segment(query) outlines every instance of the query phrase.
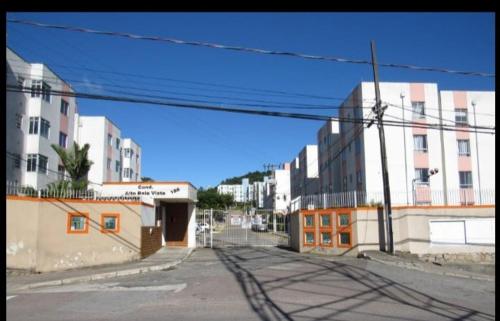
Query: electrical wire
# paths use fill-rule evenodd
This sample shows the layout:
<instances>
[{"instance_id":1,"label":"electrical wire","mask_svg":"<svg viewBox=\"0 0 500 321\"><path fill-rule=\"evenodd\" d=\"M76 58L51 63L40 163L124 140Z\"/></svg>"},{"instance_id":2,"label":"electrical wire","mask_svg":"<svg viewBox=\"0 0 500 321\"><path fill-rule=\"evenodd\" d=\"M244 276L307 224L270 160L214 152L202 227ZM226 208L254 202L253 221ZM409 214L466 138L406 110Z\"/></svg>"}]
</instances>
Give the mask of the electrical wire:
<instances>
[{"instance_id":1,"label":"electrical wire","mask_svg":"<svg viewBox=\"0 0 500 321\"><path fill-rule=\"evenodd\" d=\"M357 64L365 64L372 65L371 61L365 60L341 58L330 56L323 56L313 55L283 51L275 51L253 48L223 45L219 44L195 41L191 41L155 36L145 36L122 32L104 31L78 27L63 25L46 24L33 21L29 21L16 19L7 19L7 22L28 25L38 27L56 29L77 32L103 35L130 38L128 39L155 41L186 45L197 46L237 51L273 55L294 57L307 59L338 62ZM452 70L445 68L425 67L407 64L381 63L377 63L379 67L403 68L412 70L438 72L444 73L457 74L469 76L495 77L495 74L473 71L464 71Z\"/></svg>"},{"instance_id":2,"label":"electrical wire","mask_svg":"<svg viewBox=\"0 0 500 321\"><path fill-rule=\"evenodd\" d=\"M77 97L81 98L136 103L144 103L156 105L203 110L207 110L228 112L279 117L314 120L320 120L324 121L328 120L360 123L367 123L371 120L360 120L312 114L296 113L249 109L225 107L219 107L211 105L193 104L182 103L171 101L163 101L139 99L124 97L83 93L72 93L68 92L51 90L50 95L61 96ZM493 132L481 131L471 131L466 128L475 129L476 126L459 127L447 125L423 123L402 122L390 121L384 120L385 126L394 126L398 127L403 126L417 128L424 128L449 131L458 131L494 134L494 129L489 127ZM23 87L8 85L6 91L17 92L30 93L31 89L27 87Z\"/></svg>"}]
</instances>

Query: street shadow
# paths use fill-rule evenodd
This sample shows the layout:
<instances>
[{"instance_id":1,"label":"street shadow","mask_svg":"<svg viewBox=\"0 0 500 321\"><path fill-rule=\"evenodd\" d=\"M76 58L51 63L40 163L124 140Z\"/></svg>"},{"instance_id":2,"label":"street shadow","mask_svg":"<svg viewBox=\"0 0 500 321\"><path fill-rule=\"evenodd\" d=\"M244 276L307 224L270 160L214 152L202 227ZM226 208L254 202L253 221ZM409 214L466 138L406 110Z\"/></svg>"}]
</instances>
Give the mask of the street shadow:
<instances>
[{"instance_id":1,"label":"street shadow","mask_svg":"<svg viewBox=\"0 0 500 321\"><path fill-rule=\"evenodd\" d=\"M261 320L345 320L348 313L348 319L365 320L494 320L496 316L478 311L456 304L444 301L362 268L338 262L328 261L308 256L302 256L291 251L275 248L218 248L214 249L218 258L235 277L251 307Z\"/></svg>"}]
</instances>

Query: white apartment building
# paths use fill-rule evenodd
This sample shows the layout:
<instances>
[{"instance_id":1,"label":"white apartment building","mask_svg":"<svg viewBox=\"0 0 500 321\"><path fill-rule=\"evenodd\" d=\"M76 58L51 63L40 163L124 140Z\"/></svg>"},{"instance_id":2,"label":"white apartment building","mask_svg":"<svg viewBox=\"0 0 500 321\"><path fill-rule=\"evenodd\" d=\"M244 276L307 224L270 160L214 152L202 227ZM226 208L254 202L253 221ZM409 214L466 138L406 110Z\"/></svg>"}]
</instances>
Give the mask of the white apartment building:
<instances>
[{"instance_id":1,"label":"white apartment building","mask_svg":"<svg viewBox=\"0 0 500 321\"><path fill-rule=\"evenodd\" d=\"M89 186L96 188L96 186L105 182L118 182L122 181L121 169L122 165L121 150L122 146L120 129L104 116L77 116L75 119L75 126L77 129L75 133L75 141L82 146L88 143L90 146L88 157L93 163L88 174Z\"/></svg>"},{"instance_id":2,"label":"white apartment building","mask_svg":"<svg viewBox=\"0 0 500 321\"><path fill-rule=\"evenodd\" d=\"M443 131L442 136L443 162L447 165L443 167L442 174L443 185L446 190L454 190L461 189L476 190L476 193L467 193L467 203L477 201L481 196L482 190L495 190L495 135L480 133ZM491 127L495 126L495 92L487 91L440 91L442 118L453 121L458 125L468 125Z\"/></svg>"},{"instance_id":3,"label":"white apartment building","mask_svg":"<svg viewBox=\"0 0 500 321\"><path fill-rule=\"evenodd\" d=\"M291 198L293 199L298 196L305 195L317 194L319 191L318 158L318 145L306 145L300 152L298 156L291 162L290 171L290 188Z\"/></svg>"},{"instance_id":4,"label":"white apartment building","mask_svg":"<svg viewBox=\"0 0 500 321\"><path fill-rule=\"evenodd\" d=\"M475 134L461 132L412 127L397 127L385 125L386 152L392 203L397 204L430 203L429 192L438 191L450 192L454 189L489 188L494 188L494 135L481 134L476 138ZM382 105L387 105L383 119L432 124L439 124L442 118L444 124L467 123L494 127L494 92L439 92L437 84L431 83L380 83L380 90ZM360 129L361 124L341 120L340 125L340 166L339 177L341 182L339 191L348 191L383 192L380 149L378 130L376 124L368 128ZM370 82L362 82L353 91L342 105L339 117L347 119L373 119L371 108L374 104L375 96L374 84ZM428 178L428 170L436 167L440 173Z\"/></svg>"},{"instance_id":5,"label":"white apartment building","mask_svg":"<svg viewBox=\"0 0 500 321\"><path fill-rule=\"evenodd\" d=\"M124 138L122 141L122 168L123 166L122 175L122 182L141 182L141 161L142 157L141 152L141 147L134 141L130 138Z\"/></svg>"},{"instance_id":6,"label":"white apartment building","mask_svg":"<svg viewBox=\"0 0 500 321\"><path fill-rule=\"evenodd\" d=\"M243 189L241 184L221 184L217 186L217 192L220 194L228 194L233 196L234 202L240 203L243 202L244 196Z\"/></svg>"},{"instance_id":7,"label":"white apartment building","mask_svg":"<svg viewBox=\"0 0 500 321\"><path fill-rule=\"evenodd\" d=\"M291 197L290 186L290 163L285 163L281 169L277 169L273 170L271 177L264 177L264 207L268 209L272 209L275 213L282 213L287 214L290 210Z\"/></svg>"},{"instance_id":8,"label":"white apartment building","mask_svg":"<svg viewBox=\"0 0 500 321\"><path fill-rule=\"evenodd\" d=\"M264 182L254 182L253 185L253 200L255 200L256 207L259 208L264 208Z\"/></svg>"},{"instance_id":9,"label":"white apartment building","mask_svg":"<svg viewBox=\"0 0 500 321\"><path fill-rule=\"evenodd\" d=\"M318 174L319 178L318 185L318 193L331 193L340 191L340 180L339 176L340 168L340 159L338 155L340 149L340 145L339 122L328 121L317 131L318 161Z\"/></svg>"},{"instance_id":10,"label":"white apartment building","mask_svg":"<svg viewBox=\"0 0 500 321\"><path fill-rule=\"evenodd\" d=\"M48 184L64 178L66 174L58 156L51 146L52 143L68 149L73 143L74 119L77 109L75 98L67 96L55 95L51 91L74 93L71 86L59 77L44 64L27 62L8 47L6 51L7 69L7 74L6 78L7 86L16 86L20 90L24 88L30 88L29 92L11 92L11 88L7 88L6 101L6 131L7 135L6 144L6 179L11 182L31 186L37 189L44 188Z\"/></svg>"}]
</instances>

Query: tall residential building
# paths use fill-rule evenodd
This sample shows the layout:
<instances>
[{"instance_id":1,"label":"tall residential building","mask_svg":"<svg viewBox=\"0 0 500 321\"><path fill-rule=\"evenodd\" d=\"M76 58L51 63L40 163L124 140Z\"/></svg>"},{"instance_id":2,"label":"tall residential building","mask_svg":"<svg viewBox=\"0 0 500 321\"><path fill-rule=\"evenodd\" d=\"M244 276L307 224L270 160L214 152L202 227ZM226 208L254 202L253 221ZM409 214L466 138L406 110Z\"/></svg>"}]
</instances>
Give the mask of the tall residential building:
<instances>
[{"instance_id":1,"label":"tall residential building","mask_svg":"<svg viewBox=\"0 0 500 321\"><path fill-rule=\"evenodd\" d=\"M340 168L340 160L337 156L340 149L340 145L339 122L328 121L318 130L317 137L318 155L317 157L318 163L317 167L319 176L318 189L318 193L329 193L338 192L340 189L340 180L339 176Z\"/></svg>"},{"instance_id":2,"label":"tall residential building","mask_svg":"<svg viewBox=\"0 0 500 321\"><path fill-rule=\"evenodd\" d=\"M290 186L290 163L285 163L283 168L273 170L271 177L264 177L264 207L278 213L288 213L290 210L291 197Z\"/></svg>"},{"instance_id":3,"label":"tall residential building","mask_svg":"<svg viewBox=\"0 0 500 321\"><path fill-rule=\"evenodd\" d=\"M476 134L457 131L446 131L426 128L394 126L386 124L384 130L392 201L399 204L430 203L429 192L436 191L450 192L456 190L469 190L472 196L471 188L494 188L494 134L478 134L476 143ZM462 126L473 125L494 127L494 92L454 92L444 91L439 93L437 83L380 83L380 93L383 106L387 106L384 116L384 120L396 118L410 122L429 124L445 124ZM342 105L338 115L346 121L340 121L340 148L344 150L340 155L340 167L339 176L341 183L339 191L350 191L383 192L381 169L380 145L377 125L362 129L360 124L352 121L356 119L372 119L375 95L374 84L370 82L362 82L353 91ZM439 174L428 178L428 171L437 167Z\"/></svg>"},{"instance_id":4,"label":"tall residential building","mask_svg":"<svg viewBox=\"0 0 500 321\"><path fill-rule=\"evenodd\" d=\"M124 138L122 141L122 182L141 182L141 159L142 161L141 147L134 141L130 138Z\"/></svg>"},{"instance_id":5,"label":"tall residential building","mask_svg":"<svg viewBox=\"0 0 500 321\"><path fill-rule=\"evenodd\" d=\"M23 88L29 88L29 92L12 92L13 88L7 88L6 107L6 180L24 185L28 185L38 189L65 177L66 173L58 156L51 146L52 143L68 149L73 143L74 118L77 111L76 101L74 97L53 94L52 91L66 92L70 95L74 92L69 84L64 81L44 64L27 62L8 47L6 51L7 68L6 82L8 86L15 86L19 91Z\"/></svg>"},{"instance_id":6,"label":"tall residential building","mask_svg":"<svg viewBox=\"0 0 500 321\"><path fill-rule=\"evenodd\" d=\"M122 146L120 129L104 116L79 116L74 119L77 126L77 130L75 136L75 141L82 146L87 143L91 145L88 154L89 158L93 163L88 174L89 186L96 184L101 184L105 182L121 182L121 175L122 161L121 150Z\"/></svg>"},{"instance_id":7,"label":"tall residential building","mask_svg":"<svg viewBox=\"0 0 500 321\"><path fill-rule=\"evenodd\" d=\"M217 192L220 194L228 194L233 196L234 203L235 202L239 203L243 202L243 194L242 185L240 184L221 184L217 186Z\"/></svg>"},{"instance_id":8,"label":"tall residential building","mask_svg":"<svg viewBox=\"0 0 500 321\"><path fill-rule=\"evenodd\" d=\"M259 208L264 208L264 182L254 182L253 185L253 198L255 201L256 207Z\"/></svg>"},{"instance_id":9,"label":"tall residential building","mask_svg":"<svg viewBox=\"0 0 500 321\"><path fill-rule=\"evenodd\" d=\"M318 160L318 149L317 145L306 145L300 152L298 156L292 161L290 168L290 188L291 198L293 199L298 196L316 194L319 192Z\"/></svg>"}]
</instances>

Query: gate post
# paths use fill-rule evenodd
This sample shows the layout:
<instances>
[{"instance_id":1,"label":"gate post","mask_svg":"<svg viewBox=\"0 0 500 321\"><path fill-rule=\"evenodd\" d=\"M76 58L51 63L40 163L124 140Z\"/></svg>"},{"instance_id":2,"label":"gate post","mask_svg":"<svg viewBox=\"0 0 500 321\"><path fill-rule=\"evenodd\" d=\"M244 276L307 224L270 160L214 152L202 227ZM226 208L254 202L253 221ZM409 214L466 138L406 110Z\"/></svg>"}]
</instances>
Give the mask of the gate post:
<instances>
[{"instance_id":1,"label":"gate post","mask_svg":"<svg viewBox=\"0 0 500 321\"><path fill-rule=\"evenodd\" d=\"M214 247L213 246L213 210L211 207L210 212L210 228L209 226L210 230L210 248Z\"/></svg>"},{"instance_id":2,"label":"gate post","mask_svg":"<svg viewBox=\"0 0 500 321\"><path fill-rule=\"evenodd\" d=\"M206 230L207 229L203 228L203 247L206 247ZM203 224L207 223L206 222L205 213L206 215L206 211L204 208L203 213Z\"/></svg>"}]
</instances>

